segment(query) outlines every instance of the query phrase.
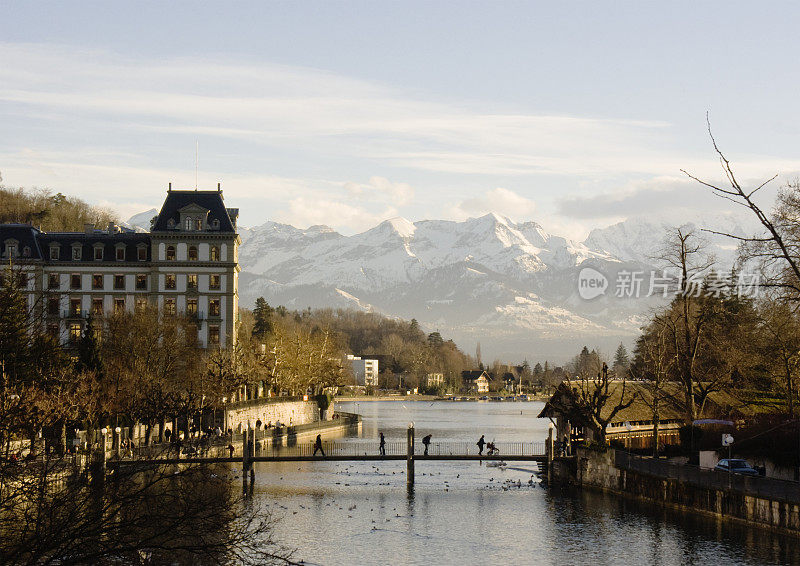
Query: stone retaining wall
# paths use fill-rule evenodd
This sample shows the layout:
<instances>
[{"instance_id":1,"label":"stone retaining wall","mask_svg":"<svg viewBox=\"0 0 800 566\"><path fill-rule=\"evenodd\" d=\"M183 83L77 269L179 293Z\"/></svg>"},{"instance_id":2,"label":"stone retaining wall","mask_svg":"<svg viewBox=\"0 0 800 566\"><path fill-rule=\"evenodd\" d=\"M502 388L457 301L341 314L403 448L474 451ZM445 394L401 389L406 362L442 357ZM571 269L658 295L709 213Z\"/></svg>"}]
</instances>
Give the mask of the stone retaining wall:
<instances>
[{"instance_id":1,"label":"stone retaining wall","mask_svg":"<svg viewBox=\"0 0 800 566\"><path fill-rule=\"evenodd\" d=\"M320 412L316 401L283 401L264 399L263 403L250 402L239 404L233 404L226 407L225 412L225 419L226 427L238 432L249 424L255 426L256 421L260 420L264 426L270 424L275 425L278 421L285 426L295 426L309 424L320 420Z\"/></svg>"},{"instance_id":2,"label":"stone retaining wall","mask_svg":"<svg viewBox=\"0 0 800 566\"><path fill-rule=\"evenodd\" d=\"M603 452L582 448L576 448L577 465L574 475L564 475L554 478L564 481L574 481L577 485L684 510L691 511L769 528L800 536L800 484L767 478L739 476L651 459L638 457L614 450Z\"/></svg>"}]
</instances>

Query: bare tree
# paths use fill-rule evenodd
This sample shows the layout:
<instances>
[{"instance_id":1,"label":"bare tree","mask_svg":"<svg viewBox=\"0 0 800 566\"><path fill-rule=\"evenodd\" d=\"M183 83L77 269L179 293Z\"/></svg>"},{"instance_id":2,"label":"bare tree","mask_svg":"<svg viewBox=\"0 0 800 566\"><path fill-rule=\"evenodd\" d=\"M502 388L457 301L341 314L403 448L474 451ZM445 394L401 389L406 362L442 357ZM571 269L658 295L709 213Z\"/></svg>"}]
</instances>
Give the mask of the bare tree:
<instances>
[{"instance_id":1,"label":"bare tree","mask_svg":"<svg viewBox=\"0 0 800 566\"><path fill-rule=\"evenodd\" d=\"M587 378L581 379L575 384L567 378L566 384L572 392L573 401L577 404L580 416L593 428L598 431L600 444L605 444L606 436L606 429L620 411L631 406L637 397L636 393L627 390L627 381L623 379L614 382L610 379L607 364L603 363L601 369L594 378Z\"/></svg>"},{"instance_id":2,"label":"bare tree","mask_svg":"<svg viewBox=\"0 0 800 566\"><path fill-rule=\"evenodd\" d=\"M755 194L777 178L777 174L766 180L753 188L744 188L736 178L729 160L719 148L711 130L710 122L707 114L708 132L724 173L728 182L728 186L721 186L701 179L682 169L684 174L711 190L713 194L748 210L754 215L765 231L764 235L747 237L711 230L705 230L711 233L719 234L740 242L742 255L745 259L756 259L761 263L762 271L767 278L763 285L782 289L794 300L800 300L800 183L796 181L790 184L779 193L777 205L771 217L754 200Z\"/></svg>"},{"instance_id":3,"label":"bare tree","mask_svg":"<svg viewBox=\"0 0 800 566\"><path fill-rule=\"evenodd\" d=\"M291 564L291 552L277 543L272 536L275 521L269 510L236 491L234 479L228 468L193 465L180 467L164 466L148 469L120 468L105 481L99 478L90 483L77 475L68 460L46 460L24 465L0 461L0 562L7 564L117 564L121 563L274 564Z\"/></svg>"}]
</instances>

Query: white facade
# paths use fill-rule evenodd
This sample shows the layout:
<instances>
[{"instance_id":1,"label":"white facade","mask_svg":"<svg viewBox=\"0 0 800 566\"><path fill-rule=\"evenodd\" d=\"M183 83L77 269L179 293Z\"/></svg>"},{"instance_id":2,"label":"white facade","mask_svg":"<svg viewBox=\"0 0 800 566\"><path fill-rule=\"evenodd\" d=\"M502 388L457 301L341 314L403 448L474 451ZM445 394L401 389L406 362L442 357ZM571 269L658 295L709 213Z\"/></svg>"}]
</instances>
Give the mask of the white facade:
<instances>
[{"instance_id":1,"label":"white facade","mask_svg":"<svg viewBox=\"0 0 800 566\"><path fill-rule=\"evenodd\" d=\"M378 387L379 361L376 359L363 359L357 356L348 355L347 359L351 364L352 369L355 379L357 385Z\"/></svg>"}]
</instances>

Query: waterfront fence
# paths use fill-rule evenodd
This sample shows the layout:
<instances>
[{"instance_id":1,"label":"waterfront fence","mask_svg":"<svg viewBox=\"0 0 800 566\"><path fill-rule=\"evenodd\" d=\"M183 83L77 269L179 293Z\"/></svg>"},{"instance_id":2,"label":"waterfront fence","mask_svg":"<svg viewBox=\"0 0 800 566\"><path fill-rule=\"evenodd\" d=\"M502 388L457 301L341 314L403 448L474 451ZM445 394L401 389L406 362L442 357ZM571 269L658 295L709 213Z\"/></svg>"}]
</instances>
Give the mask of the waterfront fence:
<instances>
[{"instance_id":1,"label":"waterfront fence","mask_svg":"<svg viewBox=\"0 0 800 566\"><path fill-rule=\"evenodd\" d=\"M334 441L323 441L323 449L326 456L349 457L369 456L379 454L380 444L378 440L336 440ZM295 457L313 456L314 450L314 440L289 446L270 445L256 449L256 456ZM499 456L543 456L545 452L545 442L495 442ZM431 456L455 456L478 455L478 448L474 442L443 442L431 442L428 453ZM385 455L402 456L407 455L407 443L403 441L390 440L385 443ZM415 456L422 456L424 452L424 446L419 439L415 439ZM487 451L484 447L483 455L487 455Z\"/></svg>"},{"instance_id":2,"label":"waterfront fence","mask_svg":"<svg viewBox=\"0 0 800 566\"><path fill-rule=\"evenodd\" d=\"M615 450L615 464L617 468L681 482L702 488L721 491L734 491L759 498L792 503L800 503L800 483L772 478L749 476L711 469L704 469L694 465L674 463L649 457L644 457L617 450Z\"/></svg>"}]
</instances>

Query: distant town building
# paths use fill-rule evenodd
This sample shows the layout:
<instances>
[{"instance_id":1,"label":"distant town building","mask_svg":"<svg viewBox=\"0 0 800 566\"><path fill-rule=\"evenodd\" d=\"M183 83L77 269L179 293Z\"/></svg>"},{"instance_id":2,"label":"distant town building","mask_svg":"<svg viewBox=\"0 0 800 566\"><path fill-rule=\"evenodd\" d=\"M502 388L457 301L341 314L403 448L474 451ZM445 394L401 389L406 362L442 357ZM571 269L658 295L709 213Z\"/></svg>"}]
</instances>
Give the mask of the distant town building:
<instances>
[{"instance_id":1,"label":"distant town building","mask_svg":"<svg viewBox=\"0 0 800 566\"><path fill-rule=\"evenodd\" d=\"M439 387L444 385L444 373L428 373L426 377L426 387Z\"/></svg>"},{"instance_id":2,"label":"distant town building","mask_svg":"<svg viewBox=\"0 0 800 566\"><path fill-rule=\"evenodd\" d=\"M181 191L169 189L160 212L153 220L150 233L139 233L113 224L100 228L87 223L83 232L44 232L25 224L0 224L0 250L3 262L19 266L25 275L30 304L40 310L43 324L52 335L67 345L81 337L88 316L98 319L110 313L142 309L149 305L156 306L166 314L183 314L197 319L198 338L203 347L229 346L235 341L238 306L238 246L241 242L236 230L238 209L226 208L221 191Z\"/></svg>"},{"instance_id":3,"label":"distant town building","mask_svg":"<svg viewBox=\"0 0 800 566\"><path fill-rule=\"evenodd\" d=\"M379 361L376 359L368 359L348 354L347 359L351 364L352 369L355 379L357 385L378 387Z\"/></svg>"},{"instance_id":4,"label":"distant town building","mask_svg":"<svg viewBox=\"0 0 800 566\"><path fill-rule=\"evenodd\" d=\"M465 371L461 373L465 388L472 392L480 394L489 392L489 376L486 371L478 370L472 371Z\"/></svg>"}]
</instances>

